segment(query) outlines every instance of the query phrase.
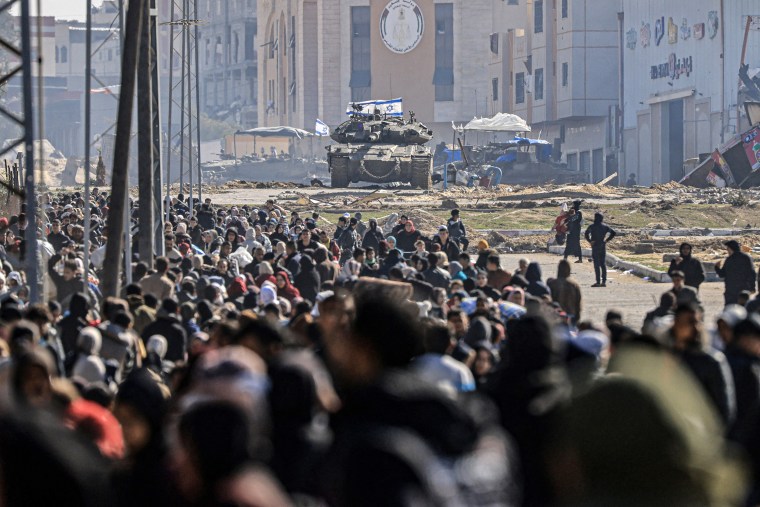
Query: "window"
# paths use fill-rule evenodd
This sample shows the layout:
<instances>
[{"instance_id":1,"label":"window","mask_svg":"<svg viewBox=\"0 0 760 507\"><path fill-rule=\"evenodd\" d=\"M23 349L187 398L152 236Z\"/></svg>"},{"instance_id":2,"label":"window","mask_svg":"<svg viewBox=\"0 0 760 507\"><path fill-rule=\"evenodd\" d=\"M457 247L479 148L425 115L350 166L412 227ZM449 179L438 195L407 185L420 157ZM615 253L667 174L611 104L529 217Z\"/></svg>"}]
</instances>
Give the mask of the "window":
<instances>
[{"instance_id":1,"label":"window","mask_svg":"<svg viewBox=\"0 0 760 507\"><path fill-rule=\"evenodd\" d=\"M66 46L62 46L60 50L60 62L63 63L67 63L68 57L68 50Z\"/></svg>"},{"instance_id":2,"label":"window","mask_svg":"<svg viewBox=\"0 0 760 507\"><path fill-rule=\"evenodd\" d=\"M56 45L55 48L55 62L58 63L59 63L60 59L60 51L59 46Z\"/></svg>"},{"instance_id":3,"label":"window","mask_svg":"<svg viewBox=\"0 0 760 507\"><path fill-rule=\"evenodd\" d=\"M349 85L351 89L351 100L356 101L369 100L371 97L371 64L370 41L370 7L366 6L361 6L357 7L351 7L351 28L352 32L351 45L351 76Z\"/></svg>"},{"instance_id":4,"label":"window","mask_svg":"<svg viewBox=\"0 0 760 507\"><path fill-rule=\"evenodd\" d=\"M565 87L568 85L568 71L569 71L567 62L563 62L562 65L562 86Z\"/></svg>"},{"instance_id":5,"label":"window","mask_svg":"<svg viewBox=\"0 0 760 507\"><path fill-rule=\"evenodd\" d=\"M492 78L492 100L494 101L498 101L499 99L498 86L499 88L499 79L497 78Z\"/></svg>"},{"instance_id":6,"label":"window","mask_svg":"<svg viewBox=\"0 0 760 507\"><path fill-rule=\"evenodd\" d=\"M534 33L543 33L543 0L535 0L534 7Z\"/></svg>"},{"instance_id":7,"label":"window","mask_svg":"<svg viewBox=\"0 0 760 507\"><path fill-rule=\"evenodd\" d=\"M454 48L453 31L453 3L440 3L435 5L436 32L435 37L435 70L433 80L435 87L435 101L454 101L454 95L453 48Z\"/></svg>"},{"instance_id":8,"label":"window","mask_svg":"<svg viewBox=\"0 0 760 507\"><path fill-rule=\"evenodd\" d=\"M520 72L515 75L515 103L520 104L525 102L525 72Z\"/></svg>"},{"instance_id":9,"label":"window","mask_svg":"<svg viewBox=\"0 0 760 507\"><path fill-rule=\"evenodd\" d=\"M568 0L562 0L561 5L561 17L563 18L567 18L568 16Z\"/></svg>"},{"instance_id":10,"label":"window","mask_svg":"<svg viewBox=\"0 0 760 507\"><path fill-rule=\"evenodd\" d=\"M508 0L508 5L519 5L519 1L517 0Z\"/></svg>"},{"instance_id":11,"label":"window","mask_svg":"<svg viewBox=\"0 0 760 507\"><path fill-rule=\"evenodd\" d=\"M498 54L499 50L499 35L498 33L494 33L490 35L490 51L494 54Z\"/></svg>"},{"instance_id":12,"label":"window","mask_svg":"<svg viewBox=\"0 0 760 507\"><path fill-rule=\"evenodd\" d=\"M536 100L543 100L544 96L544 68L540 68L535 70L534 85L534 96Z\"/></svg>"}]
</instances>

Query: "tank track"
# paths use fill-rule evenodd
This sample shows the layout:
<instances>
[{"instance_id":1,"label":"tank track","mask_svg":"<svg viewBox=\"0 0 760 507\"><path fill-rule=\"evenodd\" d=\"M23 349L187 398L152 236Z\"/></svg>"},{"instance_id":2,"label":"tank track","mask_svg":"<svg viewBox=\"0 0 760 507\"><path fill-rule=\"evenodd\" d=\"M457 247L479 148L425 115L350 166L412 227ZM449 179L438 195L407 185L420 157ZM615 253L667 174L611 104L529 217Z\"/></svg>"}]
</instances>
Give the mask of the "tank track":
<instances>
[{"instance_id":1,"label":"tank track","mask_svg":"<svg viewBox=\"0 0 760 507\"><path fill-rule=\"evenodd\" d=\"M332 157L330 162L331 182L331 188L348 188L350 181L350 162L348 158L344 157Z\"/></svg>"},{"instance_id":2,"label":"tank track","mask_svg":"<svg viewBox=\"0 0 760 507\"><path fill-rule=\"evenodd\" d=\"M410 182L413 187L418 187L423 190L427 190L431 188L432 184L432 156L427 157L413 157L411 163L411 173Z\"/></svg>"}]
</instances>

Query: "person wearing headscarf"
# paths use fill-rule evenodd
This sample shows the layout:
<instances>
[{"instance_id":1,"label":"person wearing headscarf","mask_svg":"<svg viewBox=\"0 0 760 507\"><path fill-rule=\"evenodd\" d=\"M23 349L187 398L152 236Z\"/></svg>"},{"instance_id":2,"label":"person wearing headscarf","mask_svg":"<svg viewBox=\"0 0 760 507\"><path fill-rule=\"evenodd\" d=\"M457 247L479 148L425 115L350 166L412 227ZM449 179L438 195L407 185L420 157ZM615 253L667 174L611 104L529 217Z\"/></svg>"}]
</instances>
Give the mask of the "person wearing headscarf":
<instances>
[{"instance_id":1,"label":"person wearing headscarf","mask_svg":"<svg viewBox=\"0 0 760 507\"><path fill-rule=\"evenodd\" d=\"M101 382L105 380L106 374L106 367L100 355L99 356L102 343L102 339L100 331L94 327L86 327L80 331L77 343L78 354L71 370L71 376L80 378L88 383Z\"/></svg>"},{"instance_id":2,"label":"person wearing headscarf","mask_svg":"<svg viewBox=\"0 0 760 507\"><path fill-rule=\"evenodd\" d=\"M277 296L284 298L293 304L295 300L301 298L301 295L298 289L293 286L287 273L283 271L280 271L275 274L277 290Z\"/></svg>"},{"instance_id":3,"label":"person wearing headscarf","mask_svg":"<svg viewBox=\"0 0 760 507\"><path fill-rule=\"evenodd\" d=\"M402 251L410 253L415 250L414 243L421 238L421 233L417 231L412 220L407 220L403 229L398 232L396 236L396 247Z\"/></svg>"},{"instance_id":4,"label":"person wearing headscarf","mask_svg":"<svg viewBox=\"0 0 760 507\"><path fill-rule=\"evenodd\" d=\"M126 458L114 472L114 488L120 506L162 506L171 504L171 498L169 485L170 477L166 462L167 454L163 428L169 397L169 389L162 383L159 374L146 368L132 371L120 386L116 397L113 411L123 430L126 453Z\"/></svg>"},{"instance_id":5,"label":"person wearing headscarf","mask_svg":"<svg viewBox=\"0 0 760 507\"><path fill-rule=\"evenodd\" d=\"M580 199L573 202L572 209L565 220L565 224L567 228L567 241L563 255L565 259L575 255L578 259L575 263L582 263L582 251L580 242L581 236L581 230L583 223L583 216L580 210L581 203Z\"/></svg>"},{"instance_id":6,"label":"person wearing headscarf","mask_svg":"<svg viewBox=\"0 0 760 507\"><path fill-rule=\"evenodd\" d=\"M362 247L366 249L366 248L371 247L377 251L380 243L384 238L383 232L378 228L377 220L373 218L369 220L369 227L364 235L362 239Z\"/></svg>"},{"instance_id":7,"label":"person wearing headscarf","mask_svg":"<svg viewBox=\"0 0 760 507\"><path fill-rule=\"evenodd\" d=\"M302 298L314 303L320 288L320 277L318 272L315 267L315 263L310 255L304 253L299 260L300 266L300 270L294 279L294 285L298 290Z\"/></svg>"}]
</instances>

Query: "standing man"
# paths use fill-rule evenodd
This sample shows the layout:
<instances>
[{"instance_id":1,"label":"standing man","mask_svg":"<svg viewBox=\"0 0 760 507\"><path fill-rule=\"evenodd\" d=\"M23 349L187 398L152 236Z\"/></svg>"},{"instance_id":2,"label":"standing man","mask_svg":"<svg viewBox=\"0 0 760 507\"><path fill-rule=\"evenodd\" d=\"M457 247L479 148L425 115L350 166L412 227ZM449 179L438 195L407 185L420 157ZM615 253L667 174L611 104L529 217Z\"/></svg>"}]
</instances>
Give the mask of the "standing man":
<instances>
[{"instance_id":1,"label":"standing man","mask_svg":"<svg viewBox=\"0 0 760 507\"><path fill-rule=\"evenodd\" d=\"M594 223L587 228L585 232L585 239L591 244L596 282L592 287L606 287L606 244L616 236L616 232L611 228L603 223L603 215L597 211L594 216Z\"/></svg>"},{"instance_id":2,"label":"standing man","mask_svg":"<svg viewBox=\"0 0 760 507\"><path fill-rule=\"evenodd\" d=\"M459 209L453 209L451 212L451 217L447 223L447 227L450 239L460 245L462 251L466 251L468 247L469 243L464 225L460 218L460 213Z\"/></svg>"},{"instance_id":3,"label":"standing man","mask_svg":"<svg viewBox=\"0 0 760 507\"><path fill-rule=\"evenodd\" d=\"M580 245L581 229L583 222L583 216L580 210L581 200L577 200L573 202L572 209L565 222L567 229L567 241L564 253L564 260L571 256L577 256L578 259L576 263L583 263L581 244Z\"/></svg>"},{"instance_id":4,"label":"standing man","mask_svg":"<svg viewBox=\"0 0 760 507\"><path fill-rule=\"evenodd\" d=\"M724 262L719 261L715 263L715 270L719 277L725 279L725 285L724 300L726 305L732 304L736 304L740 293L744 290L754 292L756 277L751 257L747 254L742 252L739 243L735 240L730 240L724 243L727 249L728 256Z\"/></svg>"},{"instance_id":5,"label":"standing man","mask_svg":"<svg viewBox=\"0 0 760 507\"><path fill-rule=\"evenodd\" d=\"M688 243L682 243L679 249L680 256L672 260L667 273L673 278L673 273L678 271L682 272L685 278L685 285L693 288L698 291L700 286L704 281L705 277L703 267L700 261L692 257L692 246Z\"/></svg>"}]
</instances>

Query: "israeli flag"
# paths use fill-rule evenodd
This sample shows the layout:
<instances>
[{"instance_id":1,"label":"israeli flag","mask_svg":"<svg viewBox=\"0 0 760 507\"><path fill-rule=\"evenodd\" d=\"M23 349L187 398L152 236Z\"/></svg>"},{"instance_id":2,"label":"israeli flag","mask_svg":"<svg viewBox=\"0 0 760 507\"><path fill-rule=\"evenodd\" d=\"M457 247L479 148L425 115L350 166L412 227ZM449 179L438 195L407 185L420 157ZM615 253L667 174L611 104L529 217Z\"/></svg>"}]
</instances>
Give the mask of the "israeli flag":
<instances>
[{"instance_id":1,"label":"israeli flag","mask_svg":"<svg viewBox=\"0 0 760 507\"><path fill-rule=\"evenodd\" d=\"M315 130L316 135L321 136L329 136L330 134L330 130L329 126L319 119L316 119Z\"/></svg>"},{"instance_id":2,"label":"israeli flag","mask_svg":"<svg viewBox=\"0 0 760 507\"><path fill-rule=\"evenodd\" d=\"M381 115L386 115L390 117L403 117L403 103L402 98L395 98L397 99L385 100L375 100L360 102L353 102L348 104L346 114L353 114L370 115L374 114L375 110L378 109ZM361 111L355 111L353 106L360 105L361 107Z\"/></svg>"}]
</instances>

